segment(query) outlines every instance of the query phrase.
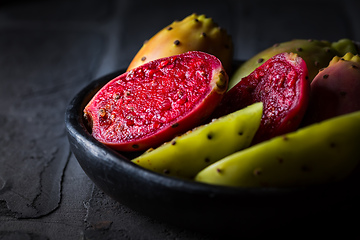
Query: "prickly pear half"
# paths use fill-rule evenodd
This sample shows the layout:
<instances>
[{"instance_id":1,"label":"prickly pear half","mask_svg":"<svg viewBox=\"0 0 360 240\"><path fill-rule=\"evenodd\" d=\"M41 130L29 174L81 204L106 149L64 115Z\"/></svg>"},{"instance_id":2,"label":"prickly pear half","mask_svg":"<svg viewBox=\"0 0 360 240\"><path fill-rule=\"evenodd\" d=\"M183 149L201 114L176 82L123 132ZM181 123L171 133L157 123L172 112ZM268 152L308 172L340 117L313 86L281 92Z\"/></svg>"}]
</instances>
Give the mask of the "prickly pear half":
<instances>
[{"instance_id":1,"label":"prickly pear half","mask_svg":"<svg viewBox=\"0 0 360 240\"><path fill-rule=\"evenodd\" d=\"M154 60L114 78L98 91L84 109L85 117L92 127L92 134L95 139L117 150L124 151L136 151L145 150L151 147L155 147L179 134L184 132L202 123L213 111L215 107L221 100L227 88L228 78L219 59L207 53L194 51L175 56Z\"/></svg>"},{"instance_id":2,"label":"prickly pear half","mask_svg":"<svg viewBox=\"0 0 360 240\"><path fill-rule=\"evenodd\" d=\"M355 112L329 119L319 123L307 126L296 131L282 136L277 137L233 154L209 166L197 174L195 180L211 184L223 185L241 187L290 187L307 186L317 184L324 184L343 180L355 172L360 160L360 152L359 148L360 136L360 111Z\"/></svg>"},{"instance_id":3,"label":"prickly pear half","mask_svg":"<svg viewBox=\"0 0 360 240\"><path fill-rule=\"evenodd\" d=\"M319 70L327 66L328 64L334 56L342 56L348 52L352 52L353 54L357 54L357 48L354 42L348 39L342 39L336 42L322 41L316 40L297 39L274 45L271 47L262 51L254 56L236 69L229 82L229 90L237 84L244 77L248 75L258 67L272 57L283 52L291 52L296 53L303 58L307 65L310 82L315 77Z\"/></svg>"},{"instance_id":4,"label":"prickly pear half","mask_svg":"<svg viewBox=\"0 0 360 240\"><path fill-rule=\"evenodd\" d=\"M144 43L128 67L128 70L141 65L145 63L156 59L184 53L188 51L200 51L209 53L220 59L227 73L230 73L233 59L233 45L231 36L222 28L215 23L212 18L208 18L204 15L193 14L180 21L175 21L161 30Z\"/></svg>"},{"instance_id":5,"label":"prickly pear half","mask_svg":"<svg viewBox=\"0 0 360 240\"><path fill-rule=\"evenodd\" d=\"M214 118L228 114L256 102L263 102L264 106L263 114L260 126L253 140L253 144L269 139L278 135L293 131L297 129L303 117L307 107L309 98L309 90L310 86L307 75L308 74L306 64L303 59L296 54L292 53L281 53L271 58L245 78L229 91L225 95L223 99L212 116Z\"/></svg>"},{"instance_id":6,"label":"prickly pear half","mask_svg":"<svg viewBox=\"0 0 360 240\"><path fill-rule=\"evenodd\" d=\"M262 114L263 103L257 103L218 119L215 119L211 122L200 126L177 137L155 149L148 151L131 161L145 168L159 173L183 178L192 179L199 171L224 157L249 146L253 137L259 126Z\"/></svg>"},{"instance_id":7,"label":"prickly pear half","mask_svg":"<svg viewBox=\"0 0 360 240\"><path fill-rule=\"evenodd\" d=\"M336 116L360 110L360 59L359 55L355 55L348 53L342 57L334 57L332 61L330 62L328 67L319 72L310 85L311 86L311 90L309 106L303 121L305 126L306 125L324 120Z\"/></svg>"}]
</instances>

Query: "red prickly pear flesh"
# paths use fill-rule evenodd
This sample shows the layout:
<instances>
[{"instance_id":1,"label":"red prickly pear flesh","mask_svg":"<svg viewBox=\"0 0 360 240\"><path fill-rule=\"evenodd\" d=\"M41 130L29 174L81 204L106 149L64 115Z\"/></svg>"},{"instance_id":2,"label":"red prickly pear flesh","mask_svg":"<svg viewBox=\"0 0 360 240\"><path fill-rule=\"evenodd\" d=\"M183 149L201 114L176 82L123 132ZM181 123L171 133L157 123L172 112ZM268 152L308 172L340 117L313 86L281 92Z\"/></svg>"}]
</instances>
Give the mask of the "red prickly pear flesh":
<instances>
[{"instance_id":1,"label":"red prickly pear flesh","mask_svg":"<svg viewBox=\"0 0 360 240\"><path fill-rule=\"evenodd\" d=\"M263 114L260 126L253 140L252 145L279 135L293 131L297 129L305 113L309 99L310 83L308 79L308 73L306 64L302 58L295 54L291 53L282 53L272 57L246 77L245 77L229 91L225 95L222 101L212 116L219 117L238 110L256 102L263 102L264 108Z\"/></svg>"},{"instance_id":2,"label":"red prickly pear flesh","mask_svg":"<svg viewBox=\"0 0 360 240\"><path fill-rule=\"evenodd\" d=\"M85 116L92 128L92 134L94 138L116 150L125 151L142 151L157 146L190 129L199 125L209 117L221 100L227 88L228 78L219 60L212 55L202 52L194 51L170 57L155 60L138 67L119 76L112 80L100 89L84 109Z\"/></svg>"}]
</instances>

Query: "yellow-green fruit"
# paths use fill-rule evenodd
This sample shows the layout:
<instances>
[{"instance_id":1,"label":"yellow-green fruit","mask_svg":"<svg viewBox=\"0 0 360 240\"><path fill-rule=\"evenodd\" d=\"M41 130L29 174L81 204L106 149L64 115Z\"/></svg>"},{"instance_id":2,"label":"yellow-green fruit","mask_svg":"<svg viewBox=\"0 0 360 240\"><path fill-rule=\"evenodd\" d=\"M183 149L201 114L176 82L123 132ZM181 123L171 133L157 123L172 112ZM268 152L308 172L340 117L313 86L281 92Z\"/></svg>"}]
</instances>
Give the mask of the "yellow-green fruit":
<instances>
[{"instance_id":1,"label":"yellow-green fruit","mask_svg":"<svg viewBox=\"0 0 360 240\"><path fill-rule=\"evenodd\" d=\"M349 176L359 163L360 157L360 111L329 119L320 123L311 125L286 135L277 137L233 154L209 166L197 174L194 180L211 184L241 187L289 187L328 183L341 180Z\"/></svg>"},{"instance_id":2,"label":"yellow-green fruit","mask_svg":"<svg viewBox=\"0 0 360 240\"><path fill-rule=\"evenodd\" d=\"M175 21L157 33L144 43L142 47L133 59L127 70L132 69L145 63L156 59L176 55L190 51L202 51L213 55L219 58L228 74L230 73L233 59L233 45L231 36L222 28L215 23L212 18L208 18L204 15L193 14L180 21Z\"/></svg>"},{"instance_id":3,"label":"yellow-green fruit","mask_svg":"<svg viewBox=\"0 0 360 240\"><path fill-rule=\"evenodd\" d=\"M237 111L233 113L196 128L180 136L179 136L155 149L151 149L140 156L132 160L132 162L150 170L160 173L178 177L192 179L201 170L211 164L226 156L249 146L255 133L259 127L263 110L263 104L259 102Z\"/></svg>"},{"instance_id":4,"label":"yellow-green fruit","mask_svg":"<svg viewBox=\"0 0 360 240\"><path fill-rule=\"evenodd\" d=\"M360 63L360 55L354 55L353 53L349 52L348 52L343 56L335 56L330 62L328 67L329 67L333 65L334 65L340 61L349 61L355 63Z\"/></svg>"},{"instance_id":5,"label":"yellow-green fruit","mask_svg":"<svg viewBox=\"0 0 360 240\"><path fill-rule=\"evenodd\" d=\"M357 50L353 41L349 39L342 39L336 42L314 40L298 39L293 40L274 45L260 52L248 60L236 69L229 82L229 90L239 82L242 78L247 76L271 57L283 52L290 52L297 53L302 58L303 58L307 65L310 82L315 77L319 70L327 66L334 56L343 56L345 53L350 52L357 55Z\"/></svg>"}]
</instances>

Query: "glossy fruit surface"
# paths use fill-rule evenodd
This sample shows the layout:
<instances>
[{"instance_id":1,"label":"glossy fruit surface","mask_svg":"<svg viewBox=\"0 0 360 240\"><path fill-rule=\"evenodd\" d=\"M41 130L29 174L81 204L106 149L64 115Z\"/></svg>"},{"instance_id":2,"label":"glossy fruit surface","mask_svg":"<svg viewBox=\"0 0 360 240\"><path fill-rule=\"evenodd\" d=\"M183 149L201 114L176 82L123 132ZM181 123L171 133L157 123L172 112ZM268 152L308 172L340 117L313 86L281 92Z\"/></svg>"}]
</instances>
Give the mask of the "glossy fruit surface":
<instances>
[{"instance_id":1,"label":"glossy fruit surface","mask_svg":"<svg viewBox=\"0 0 360 240\"><path fill-rule=\"evenodd\" d=\"M241 187L296 187L318 185L341 181L352 175L359 163L360 157L359 145L360 137L360 111L351 113L336 117L302 128L297 131L274 138L228 156L204 169L196 176L196 180L212 184Z\"/></svg>"},{"instance_id":2,"label":"glossy fruit surface","mask_svg":"<svg viewBox=\"0 0 360 240\"><path fill-rule=\"evenodd\" d=\"M301 121L307 107L309 96L309 87L308 75L306 64L303 59L296 54L290 53L281 53L271 58L259 67L248 76L244 78L234 87L226 93L221 103L217 108L214 114L214 117L222 116L230 113L250 105L256 102L263 102L264 106L262 121L258 131L253 140L254 143L260 142L281 134L293 131L298 127Z\"/></svg>"},{"instance_id":3,"label":"glossy fruit surface","mask_svg":"<svg viewBox=\"0 0 360 240\"><path fill-rule=\"evenodd\" d=\"M83 111L92 129L92 135L99 141L115 149L125 151L138 151L145 150L151 147L155 147L181 133L199 125L212 113L215 107L220 101L227 87L228 79L220 61L212 55L198 51L155 60L125 73L113 79L100 90L88 104Z\"/></svg>"},{"instance_id":4,"label":"glossy fruit surface","mask_svg":"<svg viewBox=\"0 0 360 240\"><path fill-rule=\"evenodd\" d=\"M137 158L131 160L136 164L145 168L165 175L191 179L202 169L219 160L233 153L243 149L249 146L260 124L262 113L262 103L257 103L242 109L206 124L189 131L182 135L176 137L170 141L163 144L159 147L146 152Z\"/></svg>"},{"instance_id":5,"label":"glossy fruit surface","mask_svg":"<svg viewBox=\"0 0 360 240\"><path fill-rule=\"evenodd\" d=\"M356 44L350 39L341 39L337 42L323 41L317 40L295 39L293 40L276 44L260 52L238 67L235 71L229 82L229 89L236 85L242 78L247 76L258 67L268 60L270 58L278 54L285 52L290 53L290 52L298 54L306 62L310 81L316 76L320 69L326 67L331 59L336 56L342 56L348 52L355 54L359 53L358 52Z\"/></svg>"}]
</instances>

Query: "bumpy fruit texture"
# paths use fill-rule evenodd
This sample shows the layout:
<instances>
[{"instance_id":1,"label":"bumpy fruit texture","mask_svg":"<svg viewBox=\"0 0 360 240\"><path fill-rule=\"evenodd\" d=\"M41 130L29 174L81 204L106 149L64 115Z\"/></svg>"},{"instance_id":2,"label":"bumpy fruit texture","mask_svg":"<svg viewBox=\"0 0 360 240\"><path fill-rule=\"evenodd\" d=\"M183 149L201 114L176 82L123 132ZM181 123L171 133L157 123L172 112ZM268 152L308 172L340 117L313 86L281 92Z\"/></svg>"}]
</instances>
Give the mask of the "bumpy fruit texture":
<instances>
[{"instance_id":1,"label":"bumpy fruit texture","mask_svg":"<svg viewBox=\"0 0 360 240\"><path fill-rule=\"evenodd\" d=\"M151 147L155 147L179 134L184 132L202 123L213 111L215 107L221 100L227 88L228 78L218 58L206 53L194 51L174 56L155 60L125 73L112 80L100 89L84 109L85 117L92 127L92 135L99 141L117 150L124 151L136 151L145 150Z\"/></svg>"},{"instance_id":2,"label":"bumpy fruit texture","mask_svg":"<svg viewBox=\"0 0 360 240\"><path fill-rule=\"evenodd\" d=\"M132 69L145 63L156 59L184 53L188 51L202 51L213 55L220 59L227 73L230 73L233 59L233 45L231 37L224 29L219 27L213 20L212 18L208 18L204 15L193 14L180 21L175 21L157 33L149 40L145 42L128 67L128 70Z\"/></svg>"},{"instance_id":3,"label":"bumpy fruit texture","mask_svg":"<svg viewBox=\"0 0 360 240\"><path fill-rule=\"evenodd\" d=\"M304 186L334 182L342 180L351 175L359 163L360 159L360 152L359 148L360 136L360 111L336 117L307 127L283 136L277 137L233 154L211 165L198 173L195 179L198 181L213 184L241 187L289 187Z\"/></svg>"},{"instance_id":4,"label":"bumpy fruit texture","mask_svg":"<svg viewBox=\"0 0 360 240\"><path fill-rule=\"evenodd\" d=\"M328 67L319 72L311 84L311 94L309 107L304 118L304 125L306 125L324 120L336 116L360 110L360 59L359 55L355 55L348 53L342 57L336 57L330 62Z\"/></svg>"},{"instance_id":5,"label":"bumpy fruit texture","mask_svg":"<svg viewBox=\"0 0 360 240\"><path fill-rule=\"evenodd\" d=\"M234 73L229 82L229 90L237 84L244 77L249 75L253 71L273 56L283 52L291 52L296 53L305 60L308 68L310 82L316 76L320 69L325 68L334 56L342 56L348 52L355 54L357 54L357 48L353 41L346 39L342 39L336 42L313 40L296 39L286 42L276 44L271 47L260 52L247 61L234 71Z\"/></svg>"},{"instance_id":6,"label":"bumpy fruit texture","mask_svg":"<svg viewBox=\"0 0 360 240\"><path fill-rule=\"evenodd\" d=\"M256 102L263 102L264 108L261 124L253 140L254 144L297 129L305 113L308 104L310 83L307 78L308 74L306 64L303 59L296 54L290 53L281 53L271 58L246 77L233 88L227 92L212 116L216 118L230 113Z\"/></svg>"},{"instance_id":7,"label":"bumpy fruit texture","mask_svg":"<svg viewBox=\"0 0 360 240\"><path fill-rule=\"evenodd\" d=\"M166 143L155 149L151 150L132 160L135 163L145 168L159 173L183 178L192 179L199 171L222 158L237 151L241 150L249 146L253 137L259 126L262 114L262 103L256 103L248 107L240 110L236 112L215 120L205 125L200 126L180 136L176 137L171 141Z\"/></svg>"}]
</instances>

